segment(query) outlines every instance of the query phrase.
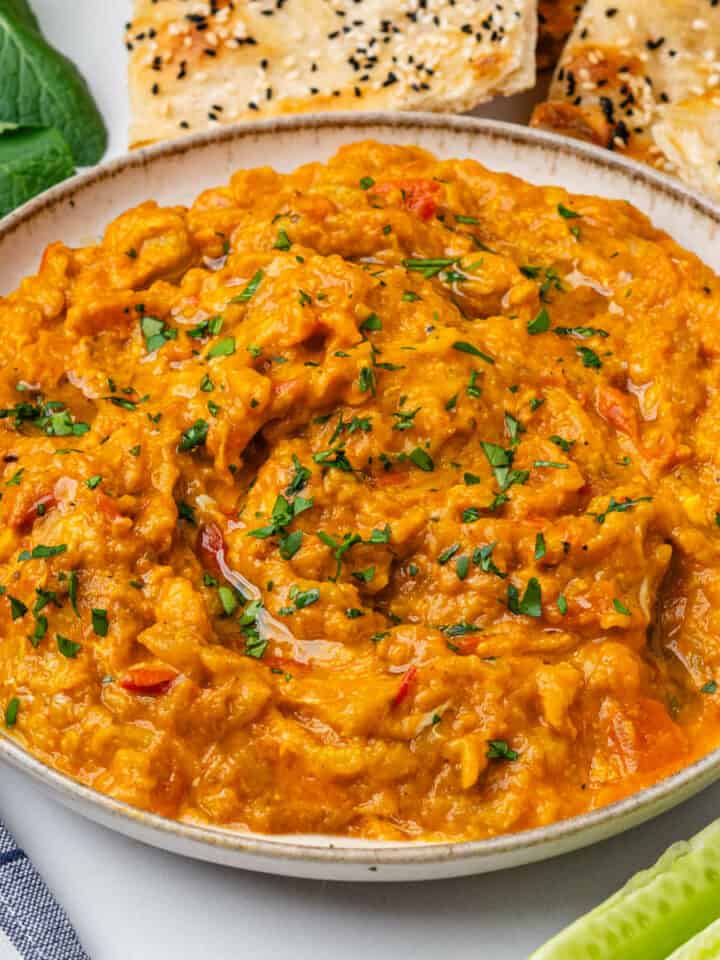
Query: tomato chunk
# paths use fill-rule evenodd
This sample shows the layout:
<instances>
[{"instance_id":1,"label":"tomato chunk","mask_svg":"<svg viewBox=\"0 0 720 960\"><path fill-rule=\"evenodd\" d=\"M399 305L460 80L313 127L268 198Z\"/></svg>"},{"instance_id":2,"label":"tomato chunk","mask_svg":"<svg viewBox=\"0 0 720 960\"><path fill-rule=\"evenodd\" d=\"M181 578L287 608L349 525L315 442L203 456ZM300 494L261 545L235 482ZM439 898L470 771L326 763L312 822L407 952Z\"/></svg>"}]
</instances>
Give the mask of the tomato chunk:
<instances>
[{"instance_id":1,"label":"tomato chunk","mask_svg":"<svg viewBox=\"0 0 720 960\"><path fill-rule=\"evenodd\" d=\"M203 566L219 574L221 573L225 554L225 541L221 530L216 523L209 523L200 528L197 539L196 550Z\"/></svg>"},{"instance_id":2,"label":"tomato chunk","mask_svg":"<svg viewBox=\"0 0 720 960\"><path fill-rule=\"evenodd\" d=\"M401 191L405 207L424 221L428 221L433 217L439 206L443 195L443 186L436 181L427 179L401 179L382 182L371 189L374 194L384 194L394 189Z\"/></svg>"},{"instance_id":3,"label":"tomato chunk","mask_svg":"<svg viewBox=\"0 0 720 960\"><path fill-rule=\"evenodd\" d=\"M599 389L597 399L597 408L600 415L606 422L610 423L620 432L634 439L637 439L638 429L637 419L632 397L610 386L605 386Z\"/></svg>"},{"instance_id":4,"label":"tomato chunk","mask_svg":"<svg viewBox=\"0 0 720 960\"><path fill-rule=\"evenodd\" d=\"M165 694L178 675L176 671L162 667L155 668L132 668L120 681L120 686L127 691L147 696L155 696Z\"/></svg>"},{"instance_id":5,"label":"tomato chunk","mask_svg":"<svg viewBox=\"0 0 720 960\"><path fill-rule=\"evenodd\" d=\"M54 493L49 493L41 496L36 500L16 517L12 520L12 526L16 529L22 532L27 531L31 528L37 518L43 516L50 510L57 506L57 501Z\"/></svg>"}]
</instances>

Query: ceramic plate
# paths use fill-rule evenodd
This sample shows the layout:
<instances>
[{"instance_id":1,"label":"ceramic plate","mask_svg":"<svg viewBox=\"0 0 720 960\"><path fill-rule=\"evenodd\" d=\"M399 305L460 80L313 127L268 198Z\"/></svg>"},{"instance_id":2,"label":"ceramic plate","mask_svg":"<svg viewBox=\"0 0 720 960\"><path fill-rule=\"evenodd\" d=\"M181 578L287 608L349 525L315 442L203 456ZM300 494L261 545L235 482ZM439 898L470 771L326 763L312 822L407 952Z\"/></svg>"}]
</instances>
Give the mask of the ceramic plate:
<instances>
[{"instance_id":1,"label":"ceramic plate","mask_svg":"<svg viewBox=\"0 0 720 960\"><path fill-rule=\"evenodd\" d=\"M0 221L0 293L10 292L24 275L34 272L46 244L59 239L73 245L91 242L110 220L134 204L153 198L164 204L190 203L202 189L227 182L234 169L269 164L284 172L311 160L327 160L342 144L369 137L396 144L418 144L443 157L473 157L492 169L510 172L535 183L561 185L572 191L629 200L652 218L653 222L720 272L720 209L675 181L609 153L545 133L498 122L423 114L353 114L302 115L223 129L141 151L67 181ZM272 837L183 824L141 811L82 786L38 762L4 734L0 738L0 757L30 776L70 808L117 831L169 851L237 867L285 875L336 880L422 880L490 871L548 858L617 834L674 806L720 778L720 749L666 780L610 806L546 827L485 840L452 844L386 843L319 836Z\"/></svg>"}]
</instances>

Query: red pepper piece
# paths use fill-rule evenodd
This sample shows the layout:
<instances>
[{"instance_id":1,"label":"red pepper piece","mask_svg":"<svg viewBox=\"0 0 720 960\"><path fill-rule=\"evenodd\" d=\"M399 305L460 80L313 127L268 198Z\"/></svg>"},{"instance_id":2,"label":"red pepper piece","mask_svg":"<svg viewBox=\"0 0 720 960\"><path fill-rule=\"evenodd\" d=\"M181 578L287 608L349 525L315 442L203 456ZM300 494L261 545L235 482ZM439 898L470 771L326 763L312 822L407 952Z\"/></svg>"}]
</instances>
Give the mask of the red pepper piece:
<instances>
[{"instance_id":1,"label":"red pepper piece","mask_svg":"<svg viewBox=\"0 0 720 960\"><path fill-rule=\"evenodd\" d=\"M165 694L177 676L177 672L167 668L157 667L159 668L134 668L128 671L127 675L120 680L120 686L127 691L147 696L155 696Z\"/></svg>"},{"instance_id":2,"label":"red pepper piece","mask_svg":"<svg viewBox=\"0 0 720 960\"><path fill-rule=\"evenodd\" d=\"M403 677L393 701L393 706L399 706L405 700L409 693L412 686L416 679L418 671L416 666L411 666L406 672Z\"/></svg>"}]
</instances>

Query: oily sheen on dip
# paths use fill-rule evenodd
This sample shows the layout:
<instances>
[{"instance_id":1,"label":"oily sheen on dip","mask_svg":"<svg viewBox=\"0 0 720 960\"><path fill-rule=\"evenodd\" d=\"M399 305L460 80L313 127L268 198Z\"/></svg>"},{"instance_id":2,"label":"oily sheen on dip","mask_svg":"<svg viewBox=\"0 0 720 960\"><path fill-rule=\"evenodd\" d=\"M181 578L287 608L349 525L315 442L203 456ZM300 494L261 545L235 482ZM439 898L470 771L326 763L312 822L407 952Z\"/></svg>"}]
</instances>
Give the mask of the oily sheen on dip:
<instances>
[{"instance_id":1,"label":"oily sheen on dip","mask_svg":"<svg viewBox=\"0 0 720 960\"><path fill-rule=\"evenodd\" d=\"M203 193L190 210L145 203L113 221L99 244L78 250L54 243L38 271L0 304L0 443L3 459L0 546L0 695L7 731L40 759L109 795L171 817L266 832L320 832L392 839L480 838L547 823L613 801L682 767L718 743L720 499L719 286L715 275L627 204L538 187L463 160L440 162L419 149L360 143L287 176L266 168L235 173L229 185Z\"/></svg>"}]
</instances>

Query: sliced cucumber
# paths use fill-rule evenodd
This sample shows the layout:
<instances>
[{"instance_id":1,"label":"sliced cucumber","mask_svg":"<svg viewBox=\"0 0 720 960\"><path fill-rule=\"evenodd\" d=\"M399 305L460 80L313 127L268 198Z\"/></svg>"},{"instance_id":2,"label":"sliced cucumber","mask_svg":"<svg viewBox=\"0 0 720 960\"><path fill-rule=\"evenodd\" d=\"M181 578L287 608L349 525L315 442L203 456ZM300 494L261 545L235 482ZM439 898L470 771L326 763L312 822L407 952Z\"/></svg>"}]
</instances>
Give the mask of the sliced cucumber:
<instances>
[{"instance_id":1,"label":"sliced cucumber","mask_svg":"<svg viewBox=\"0 0 720 960\"><path fill-rule=\"evenodd\" d=\"M567 928L534 953L529 960L664 960L676 949L720 916L720 819L690 840L671 846L653 867L638 873L619 891L602 904Z\"/></svg>"},{"instance_id":2,"label":"sliced cucumber","mask_svg":"<svg viewBox=\"0 0 720 960\"><path fill-rule=\"evenodd\" d=\"M667 960L718 960L720 956L720 920L717 920L704 930L674 952Z\"/></svg>"}]
</instances>

